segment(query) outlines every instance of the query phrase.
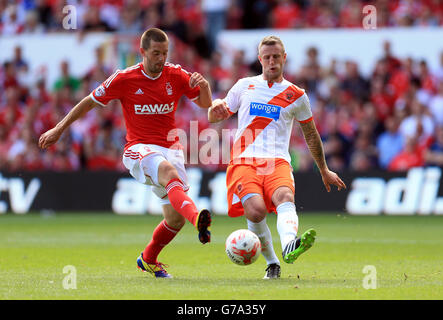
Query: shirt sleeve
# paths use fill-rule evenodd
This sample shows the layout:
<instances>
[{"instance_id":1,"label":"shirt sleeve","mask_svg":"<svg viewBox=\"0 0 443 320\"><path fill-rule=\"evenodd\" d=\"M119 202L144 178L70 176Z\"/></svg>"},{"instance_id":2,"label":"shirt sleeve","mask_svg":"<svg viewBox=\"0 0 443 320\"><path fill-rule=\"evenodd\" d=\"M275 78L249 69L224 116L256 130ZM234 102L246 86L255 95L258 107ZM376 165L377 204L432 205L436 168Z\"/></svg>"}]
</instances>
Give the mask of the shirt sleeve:
<instances>
[{"instance_id":1,"label":"shirt sleeve","mask_svg":"<svg viewBox=\"0 0 443 320\"><path fill-rule=\"evenodd\" d=\"M193 87L195 88L190 87L189 83L191 75L191 73L187 71L180 67L179 68L179 76L183 84L182 86L184 95L191 100L194 100L198 98L200 94L200 88L199 86Z\"/></svg>"},{"instance_id":2,"label":"shirt sleeve","mask_svg":"<svg viewBox=\"0 0 443 320\"><path fill-rule=\"evenodd\" d=\"M228 92L227 96L224 99L228 107L229 111L231 114L236 113L239 109L241 104L241 100L240 100L242 89L242 84L240 79Z\"/></svg>"},{"instance_id":3,"label":"shirt sleeve","mask_svg":"<svg viewBox=\"0 0 443 320\"><path fill-rule=\"evenodd\" d=\"M310 121L314 118L313 117L310 105L309 99L306 93L305 92L302 96L295 101L295 106L293 109L293 115L295 119L301 123L305 123Z\"/></svg>"},{"instance_id":4,"label":"shirt sleeve","mask_svg":"<svg viewBox=\"0 0 443 320\"><path fill-rule=\"evenodd\" d=\"M93 100L100 105L105 106L112 100L117 99L121 99L122 94L122 73L118 70L106 80L102 84L92 91L90 95Z\"/></svg>"}]
</instances>

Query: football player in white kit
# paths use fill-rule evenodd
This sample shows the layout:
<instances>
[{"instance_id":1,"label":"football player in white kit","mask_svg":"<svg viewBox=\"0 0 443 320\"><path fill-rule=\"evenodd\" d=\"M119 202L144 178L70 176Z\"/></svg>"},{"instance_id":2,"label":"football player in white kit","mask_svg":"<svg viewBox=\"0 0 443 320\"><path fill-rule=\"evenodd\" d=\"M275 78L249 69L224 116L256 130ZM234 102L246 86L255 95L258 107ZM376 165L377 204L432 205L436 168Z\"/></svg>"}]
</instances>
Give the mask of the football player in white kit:
<instances>
[{"instance_id":1,"label":"football player in white kit","mask_svg":"<svg viewBox=\"0 0 443 320\"><path fill-rule=\"evenodd\" d=\"M231 152L231 160L227 170L228 206L228 215L234 217L245 215L249 230L257 234L261 241L263 255L267 263L266 273L264 279L280 278L280 264L273 247L272 236L266 221L267 212L275 212L277 216L277 228L281 241L283 261L293 263L299 256L314 244L316 233L314 229L307 230L298 238L298 218L294 201L295 188L288 149L294 119L298 121L309 149L321 174L323 182L328 192L331 190L331 185L336 185L339 191L347 187L337 174L329 170L325 158L321 140L313 119L308 97L304 90L283 78L283 69L287 58L282 40L275 36L267 36L260 42L258 58L262 66L262 74L241 79L231 88L225 98L214 100L208 111L208 120L213 123L227 119L234 113L238 112L238 127Z\"/></svg>"}]
</instances>

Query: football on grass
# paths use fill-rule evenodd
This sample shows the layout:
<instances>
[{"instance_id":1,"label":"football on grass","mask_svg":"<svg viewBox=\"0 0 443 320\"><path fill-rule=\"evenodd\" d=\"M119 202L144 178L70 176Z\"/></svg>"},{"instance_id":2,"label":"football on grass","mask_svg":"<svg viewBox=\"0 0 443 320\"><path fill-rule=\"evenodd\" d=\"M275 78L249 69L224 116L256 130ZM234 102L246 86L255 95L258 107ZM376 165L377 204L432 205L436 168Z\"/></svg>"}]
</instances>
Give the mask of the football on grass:
<instances>
[{"instance_id":1,"label":"football on grass","mask_svg":"<svg viewBox=\"0 0 443 320\"><path fill-rule=\"evenodd\" d=\"M256 234L249 230L245 229L241 229L235 231L230 234L226 241L225 245L225 249L228 256L233 263L240 265L249 265L253 263L257 260L260 255L261 251L261 244L259 239Z\"/></svg>"}]
</instances>

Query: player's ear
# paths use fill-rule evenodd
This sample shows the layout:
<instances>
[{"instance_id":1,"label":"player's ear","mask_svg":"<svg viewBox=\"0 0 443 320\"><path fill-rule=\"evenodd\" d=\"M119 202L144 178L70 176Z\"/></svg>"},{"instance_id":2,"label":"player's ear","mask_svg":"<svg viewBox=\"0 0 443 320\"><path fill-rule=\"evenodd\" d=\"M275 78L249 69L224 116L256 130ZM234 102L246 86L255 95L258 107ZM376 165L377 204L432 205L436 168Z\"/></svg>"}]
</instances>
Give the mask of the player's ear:
<instances>
[{"instance_id":1,"label":"player's ear","mask_svg":"<svg viewBox=\"0 0 443 320\"><path fill-rule=\"evenodd\" d=\"M141 46L139 49L141 55L144 56L145 56L145 51Z\"/></svg>"}]
</instances>

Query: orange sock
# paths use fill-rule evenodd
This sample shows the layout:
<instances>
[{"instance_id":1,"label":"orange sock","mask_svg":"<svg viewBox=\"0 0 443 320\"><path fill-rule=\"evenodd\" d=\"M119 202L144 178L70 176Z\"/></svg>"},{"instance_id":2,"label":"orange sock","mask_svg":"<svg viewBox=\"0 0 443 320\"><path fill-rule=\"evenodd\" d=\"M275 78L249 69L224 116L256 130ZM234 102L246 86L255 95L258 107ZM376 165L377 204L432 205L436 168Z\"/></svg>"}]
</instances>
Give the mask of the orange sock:
<instances>
[{"instance_id":1,"label":"orange sock","mask_svg":"<svg viewBox=\"0 0 443 320\"><path fill-rule=\"evenodd\" d=\"M152 239L144 250L142 255L143 259L146 263L153 264L157 263L157 258L162 249L174 238L179 231L179 229L175 229L167 225L166 221L164 219L156 228L153 233Z\"/></svg>"},{"instance_id":2,"label":"orange sock","mask_svg":"<svg viewBox=\"0 0 443 320\"><path fill-rule=\"evenodd\" d=\"M198 215L198 211L192 199L188 197L184 191L183 183L178 179L172 179L166 186L165 188L167 192L169 200L174 209L178 212L190 222L195 226L196 219Z\"/></svg>"}]
</instances>

